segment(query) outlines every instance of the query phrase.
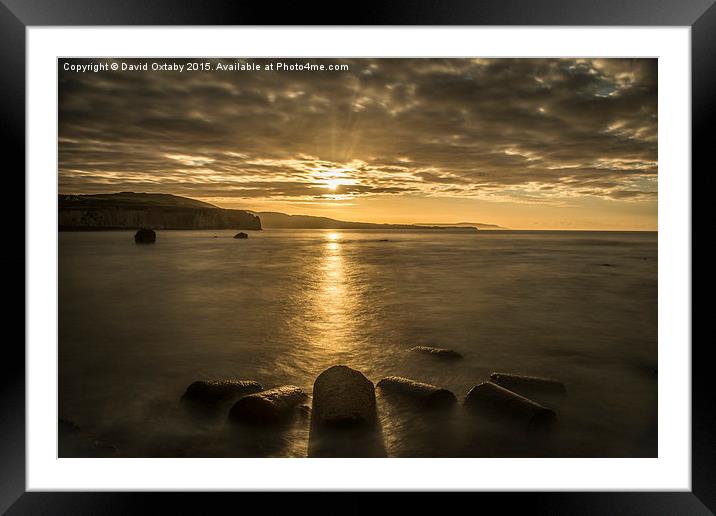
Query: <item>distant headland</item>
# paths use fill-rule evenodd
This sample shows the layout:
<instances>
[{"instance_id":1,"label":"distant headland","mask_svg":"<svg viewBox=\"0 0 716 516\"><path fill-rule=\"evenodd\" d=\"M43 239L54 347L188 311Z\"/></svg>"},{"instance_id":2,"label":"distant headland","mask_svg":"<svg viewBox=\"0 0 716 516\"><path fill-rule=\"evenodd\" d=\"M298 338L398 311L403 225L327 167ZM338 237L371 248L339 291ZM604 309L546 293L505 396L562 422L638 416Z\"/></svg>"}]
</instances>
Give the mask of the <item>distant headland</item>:
<instances>
[{"instance_id":1,"label":"distant headland","mask_svg":"<svg viewBox=\"0 0 716 516\"><path fill-rule=\"evenodd\" d=\"M290 215L278 212L260 212L248 211L260 217L264 228L301 229L360 229L383 230L433 230L466 232L473 232L479 229L474 226L466 226L446 224L433 224L429 225L417 224L391 224L345 221L325 217L302 215Z\"/></svg>"},{"instance_id":2,"label":"distant headland","mask_svg":"<svg viewBox=\"0 0 716 516\"><path fill-rule=\"evenodd\" d=\"M324 217L301 215L293 215L277 212L259 212L248 210L224 209L202 201L170 194L151 193L120 192L116 193L81 195L59 194L58 199L58 223L60 231L116 229L134 229L144 227L159 229L247 229L251 230L272 229L361 229L384 230L437 230L445 232L475 232L482 229L505 229L496 225L480 223L434 224L387 224L345 221Z\"/></svg>"}]
</instances>

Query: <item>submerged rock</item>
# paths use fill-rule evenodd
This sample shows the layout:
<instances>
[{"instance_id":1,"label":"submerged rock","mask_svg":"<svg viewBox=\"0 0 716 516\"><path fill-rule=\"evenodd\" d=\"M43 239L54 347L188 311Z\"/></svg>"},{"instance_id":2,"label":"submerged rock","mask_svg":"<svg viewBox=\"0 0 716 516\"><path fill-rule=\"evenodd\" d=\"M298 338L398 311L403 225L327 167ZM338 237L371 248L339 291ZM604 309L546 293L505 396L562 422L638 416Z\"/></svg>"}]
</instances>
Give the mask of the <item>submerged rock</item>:
<instances>
[{"instance_id":1,"label":"submerged rock","mask_svg":"<svg viewBox=\"0 0 716 516\"><path fill-rule=\"evenodd\" d=\"M263 390L262 386L258 382L247 380L221 379L223 380L204 380L196 381L189 385L182 397L182 401L187 401L205 404L216 404L240 396L259 392Z\"/></svg>"},{"instance_id":2,"label":"submerged rock","mask_svg":"<svg viewBox=\"0 0 716 516\"><path fill-rule=\"evenodd\" d=\"M483 382L470 390L465 399L464 404L467 409L484 412L525 423L530 427L547 426L553 422L556 417L554 411L516 393L492 382Z\"/></svg>"},{"instance_id":3,"label":"submerged rock","mask_svg":"<svg viewBox=\"0 0 716 516\"><path fill-rule=\"evenodd\" d=\"M489 376L492 382L505 388L524 395L539 394L566 395L567 391L565 385L559 380L551 378L529 376L498 372L494 372Z\"/></svg>"},{"instance_id":4,"label":"submerged rock","mask_svg":"<svg viewBox=\"0 0 716 516\"><path fill-rule=\"evenodd\" d=\"M287 385L248 395L238 400L231 408L229 414L229 420L242 423L255 424L275 423L287 419L293 414L295 409L307 399L307 395L298 387L291 385Z\"/></svg>"},{"instance_id":5,"label":"submerged rock","mask_svg":"<svg viewBox=\"0 0 716 516\"><path fill-rule=\"evenodd\" d=\"M248 238L248 234L244 232L239 232L232 238L239 239L246 239Z\"/></svg>"},{"instance_id":6,"label":"submerged rock","mask_svg":"<svg viewBox=\"0 0 716 516\"><path fill-rule=\"evenodd\" d=\"M447 359L459 359L463 358L461 354L455 351L450 349L430 347L426 346L414 346L410 351Z\"/></svg>"},{"instance_id":7,"label":"submerged rock","mask_svg":"<svg viewBox=\"0 0 716 516\"><path fill-rule=\"evenodd\" d=\"M156 239L156 233L151 229L143 228L138 230L134 237L135 243L140 244L155 243Z\"/></svg>"},{"instance_id":8,"label":"submerged rock","mask_svg":"<svg viewBox=\"0 0 716 516\"><path fill-rule=\"evenodd\" d=\"M374 423L376 419L376 407L375 390L372 382L365 377L362 373L349 367L341 365L336 365L322 372L315 380L313 394L312 425L335 427L352 427L366 425Z\"/></svg>"},{"instance_id":9,"label":"submerged rock","mask_svg":"<svg viewBox=\"0 0 716 516\"><path fill-rule=\"evenodd\" d=\"M377 385L380 388L410 398L427 407L444 407L451 406L457 402L455 395L449 390L425 383L403 377L393 376L389 376L379 381Z\"/></svg>"}]
</instances>

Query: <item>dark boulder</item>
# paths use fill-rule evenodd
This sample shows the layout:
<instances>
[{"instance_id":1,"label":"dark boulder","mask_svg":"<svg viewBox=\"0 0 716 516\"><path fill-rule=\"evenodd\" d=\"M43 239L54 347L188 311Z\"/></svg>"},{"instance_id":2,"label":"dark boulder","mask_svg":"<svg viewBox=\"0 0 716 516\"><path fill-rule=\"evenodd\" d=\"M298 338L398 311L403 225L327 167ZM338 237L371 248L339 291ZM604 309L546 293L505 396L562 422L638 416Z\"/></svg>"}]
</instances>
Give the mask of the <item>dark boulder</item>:
<instances>
[{"instance_id":1,"label":"dark boulder","mask_svg":"<svg viewBox=\"0 0 716 516\"><path fill-rule=\"evenodd\" d=\"M365 377L362 373L347 366L338 365L330 368L321 373L314 382L313 395L312 425L335 427L352 427L373 424L376 419L376 407L375 390L372 382Z\"/></svg>"},{"instance_id":2,"label":"dark boulder","mask_svg":"<svg viewBox=\"0 0 716 516\"><path fill-rule=\"evenodd\" d=\"M239 232L232 238L239 239L246 239L248 238L248 234L244 232Z\"/></svg>"},{"instance_id":3,"label":"dark boulder","mask_svg":"<svg viewBox=\"0 0 716 516\"><path fill-rule=\"evenodd\" d=\"M395 393L418 402L422 406L433 408L453 406L457 401L455 395L447 389L442 388L429 384L402 377L394 376L389 376L379 381L377 385L380 388L388 392Z\"/></svg>"},{"instance_id":4,"label":"dark boulder","mask_svg":"<svg viewBox=\"0 0 716 516\"><path fill-rule=\"evenodd\" d=\"M428 355L440 358L449 359L459 359L463 358L461 354L455 351L450 349L430 347L426 346L414 346L410 351L414 352Z\"/></svg>"},{"instance_id":5,"label":"dark boulder","mask_svg":"<svg viewBox=\"0 0 716 516\"><path fill-rule=\"evenodd\" d=\"M469 409L479 413L485 413L520 422L525 424L529 427L540 427L549 426L556 418L554 411L503 387L491 382L483 382L470 390L465 399L464 406Z\"/></svg>"},{"instance_id":6,"label":"dark boulder","mask_svg":"<svg viewBox=\"0 0 716 516\"><path fill-rule=\"evenodd\" d=\"M374 385L360 372L346 366L339 365L327 369L315 379L313 393L313 406L311 418L308 452L308 457L387 457L387 452L377 415Z\"/></svg>"},{"instance_id":7,"label":"dark boulder","mask_svg":"<svg viewBox=\"0 0 716 516\"><path fill-rule=\"evenodd\" d=\"M489 376L492 382L505 388L526 396L537 394L564 395L567 393L565 385L558 379L531 376L519 375L507 373L494 372Z\"/></svg>"},{"instance_id":8,"label":"dark boulder","mask_svg":"<svg viewBox=\"0 0 716 516\"><path fill-rule=\"evenodd\" d=\"M223 402L237 397L262 391L262 387L258 382L247 380L221 379L223 380L204 380L196 381L189 385L182 397L182 401L211 405Z\"/></svg>"},{"instance_id":9,"label":"dark boulder","mask_svg":"<svg viewBox=\"0 0 716 516\"><path fill-rule=\"evenodd\" d=\"M151 229L143 228L138 230L134 237L135 243L140 244L144 244L155 243L156 239L156 233Z\"/></svg>"},{"instance_id":10,"label":"dark boulder","mask_svg":"<svg viewBox=\"0 0 716 516\"><path fill-rule=\"evenodd\" d=\"M234 404L229 413L229 421L251 424L259 424L276 423L290 418L298 407L307 399L307 395L297 386L287 385L248 395L240 399Z\"/></svg>"}]
</instances>

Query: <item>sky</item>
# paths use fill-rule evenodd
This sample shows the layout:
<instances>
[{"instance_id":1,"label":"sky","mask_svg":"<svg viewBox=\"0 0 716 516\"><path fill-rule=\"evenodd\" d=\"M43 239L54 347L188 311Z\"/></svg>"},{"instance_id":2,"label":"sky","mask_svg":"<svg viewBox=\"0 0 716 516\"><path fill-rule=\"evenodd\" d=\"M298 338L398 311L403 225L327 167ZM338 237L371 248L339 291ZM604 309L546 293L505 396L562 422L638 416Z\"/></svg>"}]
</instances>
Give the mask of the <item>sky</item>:
<instances>
[{"instance_id":1,"label":"sky","mask_svg":"<svg viewBox=\"0 0 716 516\"><path fill-rule=\"evenodd\" d=\"M271 59L125 59L76 59L59 61L59 192L66 194L106 193L123 191L169 193L199 199L221 207L324 216L353 221L401 223L440 223L481 222L517 229L583 229L656 230L657 224L657 59ZM289 69L295 64L323 65L325 70ZM77 65L116 64L119 70L87 68ZM122 64L147 65L147 70L122 70ZM259 70L239 70L238 64L261 66ZM203 63L204 70L188 70L189 63ZM184 65L183 71L151 68Z\"/></svg>"}]
</instances>

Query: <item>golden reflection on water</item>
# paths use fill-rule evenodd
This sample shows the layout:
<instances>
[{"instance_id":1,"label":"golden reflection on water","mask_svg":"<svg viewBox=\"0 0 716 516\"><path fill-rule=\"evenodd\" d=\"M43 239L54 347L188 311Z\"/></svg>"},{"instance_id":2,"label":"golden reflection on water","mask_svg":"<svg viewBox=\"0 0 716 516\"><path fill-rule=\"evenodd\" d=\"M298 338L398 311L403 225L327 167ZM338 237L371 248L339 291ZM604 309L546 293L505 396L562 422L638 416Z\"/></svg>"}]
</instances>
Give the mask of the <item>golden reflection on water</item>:
<instances>
[{"instance_id":1,"label":"golden reflection on water","mask_svg":"<svg viewBox=\"0 0 716 516\"><path fill-rule=\"evenodd\" d=\"M357 293L351 285L351 279L348 261L344 254L344 245L341 241L343 235L337 232L330 232L325 234L325 239L318 269L316 273L319 278L315 294L314 305L319 324L315 342L318 348L326 351L326 355L348 351L353 347L352 336L356 322L355 317L356 299Z\"/></svg>"}]
</instances>

